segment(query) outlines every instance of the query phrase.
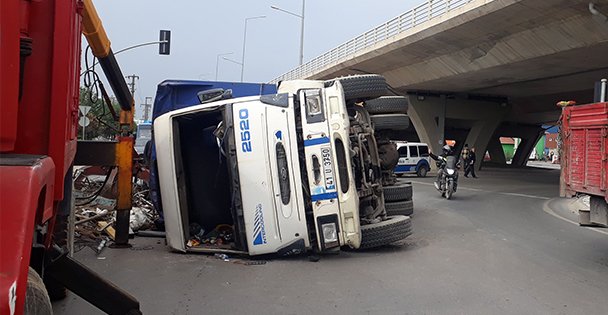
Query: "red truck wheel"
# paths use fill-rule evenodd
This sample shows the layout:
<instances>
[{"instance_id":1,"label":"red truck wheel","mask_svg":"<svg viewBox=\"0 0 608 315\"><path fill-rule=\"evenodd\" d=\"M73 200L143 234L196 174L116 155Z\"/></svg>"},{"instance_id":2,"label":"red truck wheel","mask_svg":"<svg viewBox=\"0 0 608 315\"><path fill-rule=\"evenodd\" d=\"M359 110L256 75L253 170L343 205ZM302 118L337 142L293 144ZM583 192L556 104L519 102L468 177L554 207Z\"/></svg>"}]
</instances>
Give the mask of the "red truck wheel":
<instances>
[{"instance_id":1,"label":"red truck wheel","mask_svg":"<svg viewBox=\"0 0 608 315\"><path fill-rule=\"evenodd\" d=\"M29 315L52 315L53 313L50 299L42 279L34 269L30 267L28 274L27 286L24 309L24 314Z\"/></svg>"}]
</instances>

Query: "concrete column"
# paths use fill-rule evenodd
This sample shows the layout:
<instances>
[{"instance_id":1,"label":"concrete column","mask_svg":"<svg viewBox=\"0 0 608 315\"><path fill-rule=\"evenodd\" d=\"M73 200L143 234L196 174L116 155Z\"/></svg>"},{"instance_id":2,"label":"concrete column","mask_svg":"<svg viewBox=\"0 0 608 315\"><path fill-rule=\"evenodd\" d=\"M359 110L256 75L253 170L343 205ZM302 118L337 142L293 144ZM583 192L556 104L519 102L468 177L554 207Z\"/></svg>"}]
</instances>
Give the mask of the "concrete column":
<instances>
[{"instance_id":1,"label":"concrete column","mask_svg":"<svg viewBox=\"0 0 608 315\"><path fill-rule=\"evenodd\" d=\"M475 167L476 170L479 170L489 143L492 136L497 128L501 122L503 117L502 113L498 113L492 117L489 117L485 119L478 120L473 124L465 142L469 145L469 148L475 148L477 160Z\"/></svg>"},{"instance_id":2,"label":"concrete column","mask_svg":"<svg viewBox=\"0 0 608 315\"><path fill-rule=\"evenodd\" d=\"M427 143L432 151L432 152L436 154L441 151L441 145L438 143L441 141L441 137L438 132L439 127L436 120L440 115L440 107L438 102L432 102L426 99L417 99L416 95L409 95L409 101L408 114L421 142ZM434 168L434 163L430 163L433 165Z\"/></svg>"},{"instance_id":3,"label":"concrete column","mask_svg":"<svg viewBox=\"0 0 608 315\"><path fill-rule=\"evenodd\" d=\"M437 132L439 138L437 142L438 146L441 147L445 145L445 124L447 105L447 97L445 94L440 96L440 106L438 114L437 122L438 128Z\"/></svg>"},{"instance_id":4,"label":"concrete column","mask_svg":"<svg viewBox=\"0 0 608 315\"><path fill-rule=\"evenodd\" d=\"M496 135L495 135L490 138L490 140L488 144L487 151L489 152L491 159L492 162L497 164L506 165L506 157L504 153L504 151L500 142L500 136Z\"/></svg>"},{"instance_id":5,"label":"concrete column","mask_svg":"<svg viewBox=\"0 0 608 315\"><path fill-rule=\"evenodd\" d=\"M535 147L536 144L542 135L543 129L539 128L536 130L528 132L528 137L522 137L522 140L517 149L513 158L512 163L513 166L524 166L528 163L528 158Z\"/></svg>"}]
</instances>

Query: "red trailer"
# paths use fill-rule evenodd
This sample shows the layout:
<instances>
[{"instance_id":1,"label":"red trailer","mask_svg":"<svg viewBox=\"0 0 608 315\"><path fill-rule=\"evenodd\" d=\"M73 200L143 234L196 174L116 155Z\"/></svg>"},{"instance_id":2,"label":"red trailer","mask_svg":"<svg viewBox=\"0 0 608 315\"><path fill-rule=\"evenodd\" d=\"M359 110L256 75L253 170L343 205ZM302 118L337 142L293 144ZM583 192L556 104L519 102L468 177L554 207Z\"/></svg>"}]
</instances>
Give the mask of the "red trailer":
<instances>
[{"instance_id":1,"label":"red trailer","mask_svg":"<svg viewBox=\"0 0 608 315\"><path fill-rule=\"evenodd\" d=\"M562 111L561 126L561 157L562 168L561 192L563 196L571 197L577 194L585 194L591 196L589 219L591 224L604 226L608 226L608 104L603 96L600 102L586 105L564 107ZM605 81L604 79L602 93L605 93Z\"/></svg>"},{"instance_id":2,"label":"red trailer","mask_svg":"<svg viewBox=\"0 0 608 315\"><path fill-rule=\"evenodd\" d=\"M91 0L0 0L0 273L0 314L52 314L49 296L64 297L66 288L76 293L105 312L116 314L139 314L139 302L68 256L64 243L66 218L71 206L72 168L80 151L76 138L78 117L81 45L81 38L84 34L103 68L121 105L121 125L128 126L132 119L132 98L121 74ZM130 205L131 176L130 171L132 137L125 134L111 149L117 163L124 164L124 194L124 207L116 210L126 212L127 224Z\"/></svg>"}]
</instances>

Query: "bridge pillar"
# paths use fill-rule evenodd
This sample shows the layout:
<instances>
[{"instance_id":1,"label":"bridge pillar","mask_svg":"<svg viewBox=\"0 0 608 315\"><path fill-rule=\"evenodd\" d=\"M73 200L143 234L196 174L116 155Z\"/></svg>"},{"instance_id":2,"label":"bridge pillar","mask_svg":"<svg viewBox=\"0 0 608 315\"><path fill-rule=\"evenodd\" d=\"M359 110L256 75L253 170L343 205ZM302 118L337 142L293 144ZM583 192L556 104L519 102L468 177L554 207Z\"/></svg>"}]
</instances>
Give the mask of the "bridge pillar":
<instances>
[{"instance_id":1,"label":"bridge pillar","mask_svg":"<svg viewBox=\"0 0 608 315\"><path fill-rule=\"evenodd\" d=\"M437 154L441 152L441 148L443 145L443 137L444 133L443 128L440 132L440 127L438 123L441 120L445 121L445 102L442 107L439 102L424 102L424 99L417 99L415 95L409 95L409 101L408 114L421 142L427 143L433 153ZM431 163L434 169L434 163Z\"/></svg>"},{"instance_id":2,"label":"bridge pillar","mask_svg":"<svg viewBox=\"0 0 608 315\"><path fill-rule=\"evenodd\" d=\"M492 115L486 115L481 119L474 122L465 141L469 146L469 148L475 148L475 151L477 160L474 168L479 171L489 143L495 131L502 121L503 117L503 113L499 112ZM503 158L504 160L504 153Z\"/></svg>"},{"instance_id":3,"label":"bridge pillar","mask_svg":"<svg viewBox=\"0 0 608 315\"><path fill-rule=\"evenodd\" d=\"M480 100L474 100L458 95L423 95L409 94L409 101L408 114L421 142L426 142L434 153L439 153L444 144L445 134L445 126L447 125L458 130L468 130L464 143L457 143L456 147L460 149L465 142L471 147L475 147L478 161L475 167L479 169L489 142L495 131L511 108L503 102ZM451 138L453 140L461 140Z\"/></svg>"},{"instance_id":4,"label":"bridge pillar","mask_svg":"<svg viewBox=\"0 0 608 315\"><path fill-rule=\"evenodd\" d=\"M496 135L493 135L488 144L487 151L489 152L491 159L492 162L503 165L506 165L506 157L500 141L500 136Z\"/></svg>"},{"instance_id":5,"label":"bridge pillar","mask_svg":"<svg viewBox=\"0 0 608 315\"><path fill-rule=\"evenodd\" d=\"M542 135L544 130L540 128L526 132L526 135L521 137L521 142L518 147L514 155L512 162L512 166L525 166L532 151L535 147L536 144Z\"/></svg>"}]
</instances>

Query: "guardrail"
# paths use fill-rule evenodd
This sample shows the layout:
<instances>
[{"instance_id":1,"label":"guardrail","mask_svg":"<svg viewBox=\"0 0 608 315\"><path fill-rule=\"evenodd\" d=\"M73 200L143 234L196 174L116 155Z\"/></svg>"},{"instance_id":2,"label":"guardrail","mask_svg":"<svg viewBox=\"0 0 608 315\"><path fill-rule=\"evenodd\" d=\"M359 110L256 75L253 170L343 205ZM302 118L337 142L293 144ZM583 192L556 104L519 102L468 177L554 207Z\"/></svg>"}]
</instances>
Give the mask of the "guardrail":
<instances>
[{"instance_id":1,"label":"guardrail","mask_svg":"<svg viewBox=\"0 0 608 315\"><path fill-rule=\"evenodd\" d=\"M461 7L474 0L429 0L424 3L370 30L356 37L286 73L272 80L271 83L277 83L278 81L300 79L315 73L331 64L337 64L346 60L351 56L379 42L399 34L420 24L441 16L455 9Z\"/></svg>"}]
</instances>

